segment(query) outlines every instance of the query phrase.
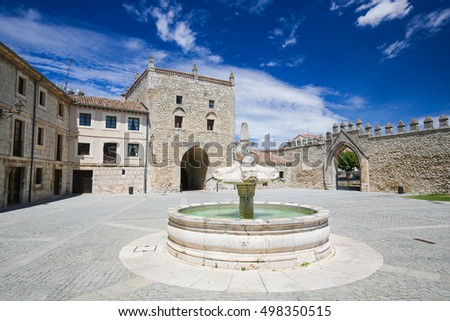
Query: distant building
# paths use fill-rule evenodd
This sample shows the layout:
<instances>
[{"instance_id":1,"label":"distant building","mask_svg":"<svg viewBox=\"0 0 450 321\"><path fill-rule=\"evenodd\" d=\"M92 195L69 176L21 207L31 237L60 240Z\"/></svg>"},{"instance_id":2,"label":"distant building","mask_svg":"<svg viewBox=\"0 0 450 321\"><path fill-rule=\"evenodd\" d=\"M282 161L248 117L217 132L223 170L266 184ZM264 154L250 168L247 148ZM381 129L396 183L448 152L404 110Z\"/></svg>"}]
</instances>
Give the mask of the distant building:
<instances>
[{"instance_id":1,"label":"distant building","mask_svg":"<svg viewBox=\"0 0 450 321\"><path fill-rule=\"evenodd\" d=\"M309 134L301 134L299 135L298 135L289 142L288 145L290 147L298 147L310 145L320 144L324 144L325 142L325 137L321 135Z\"/></svg>"}]
</instances>

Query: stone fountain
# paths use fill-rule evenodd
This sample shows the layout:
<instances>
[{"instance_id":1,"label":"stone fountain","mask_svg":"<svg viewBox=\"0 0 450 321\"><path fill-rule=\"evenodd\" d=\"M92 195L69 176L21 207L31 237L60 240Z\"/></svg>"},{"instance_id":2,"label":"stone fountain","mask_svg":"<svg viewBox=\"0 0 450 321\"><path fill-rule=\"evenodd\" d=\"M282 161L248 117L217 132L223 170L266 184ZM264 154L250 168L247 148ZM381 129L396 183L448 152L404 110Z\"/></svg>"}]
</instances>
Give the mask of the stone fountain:
<instances>
[{"instance_id":1,"label":"stone fountain","mask_svg":"<svg viewBox=\"0 0 450 321\"><path fill-rule=\"evenodd\" d=\"M253 202L257 184L268 183L279 178L276 169L255 164L253 156L247 155L229 167L218 169L212 174L212 178L221 183L236 185L239 197L239 203L232 202L193 204L169 209L167 250L172 256L189 263L220 268L242 269L281 268L309 264L334 254L329 242L330 229L328 223L329 210L313 206L294 203L268 202Z\"/></svg>"}]
</instances>

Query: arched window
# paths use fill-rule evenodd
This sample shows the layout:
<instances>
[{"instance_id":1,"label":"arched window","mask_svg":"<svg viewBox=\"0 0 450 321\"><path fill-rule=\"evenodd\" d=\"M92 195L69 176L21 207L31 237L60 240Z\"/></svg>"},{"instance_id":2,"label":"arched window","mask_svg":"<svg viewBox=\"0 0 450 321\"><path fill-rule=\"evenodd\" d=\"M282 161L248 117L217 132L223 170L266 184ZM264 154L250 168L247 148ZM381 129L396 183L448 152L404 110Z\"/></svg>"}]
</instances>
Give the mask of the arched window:
<instances>
[{"instance_id":1,"label":"arched window","mask_svg":"<svg viewBox=\"0 0 450 321\"><path fill-rule=\"evenodd\" d=\"M183 120L185 116L185 112L182 107L181 109L180 107L174 110L173 114L174 128L182 128L183 126Z\"/></svg>"},{"instance_id":2,"label":"arched window","mask_svg":"<svg viewBox=\"0 0 450 321\"><path fill-rule=\"evenodd\" d=\"M214 127L216 122L217 117L215 113L213 112L209 112L206 116L206 127L207 131L214 131Z\"/></svg>"}]
</instances>

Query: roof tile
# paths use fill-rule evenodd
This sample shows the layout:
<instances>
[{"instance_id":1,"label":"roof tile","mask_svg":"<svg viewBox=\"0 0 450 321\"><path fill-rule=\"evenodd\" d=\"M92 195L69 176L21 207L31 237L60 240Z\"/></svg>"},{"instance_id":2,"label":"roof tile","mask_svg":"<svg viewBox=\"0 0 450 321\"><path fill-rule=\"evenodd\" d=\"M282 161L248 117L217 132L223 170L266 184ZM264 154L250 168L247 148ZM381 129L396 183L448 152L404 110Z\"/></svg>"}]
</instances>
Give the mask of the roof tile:
<instances>
[{"instance_id":1,"label":"roof tile","mask_svg":"<svg viewBox=\"0 0 450 321\"><path fill-rule=\"evenodd\" d=\"M139 102L120 100L90 96L74 95L69 95L75 105L81 106L111 109L115 110L126 111L134 112L147 113L148 111L147 107L143 104Z\"/></svg>"}]
</instances>

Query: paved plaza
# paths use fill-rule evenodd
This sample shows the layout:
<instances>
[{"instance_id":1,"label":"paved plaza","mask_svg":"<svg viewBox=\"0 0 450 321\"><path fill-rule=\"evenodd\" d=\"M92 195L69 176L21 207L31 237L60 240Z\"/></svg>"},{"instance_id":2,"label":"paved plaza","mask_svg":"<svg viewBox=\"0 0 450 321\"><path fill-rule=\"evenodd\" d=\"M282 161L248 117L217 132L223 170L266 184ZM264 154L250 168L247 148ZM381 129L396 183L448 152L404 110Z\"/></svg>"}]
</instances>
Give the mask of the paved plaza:
<instances>
[{"instance_id":1,"label":"paved plaza","mask_svg":"<svg viewBox=\"0 0 450 321\"><path fill-rule=\"evenodd\" d=\"M119 256L125 247L140 239L155 237L164 238L167 221L167 207L192 203L209 202L237 201L237 191L208 192L204 191L164 194L130 195L82 195L22 208L0 210L0 300L263 300L450 300L450 204L402 198L398 194L367 193L344 191L324 191L297 189L258 189L254 201L270 201L291 202L320 206L330 210L330 224L333 237L337 240L350 240L379 254L382 259L374 272L364 278L344 284L338 282L319 289L297 288L292 286L292 291L251 291L233 292L228 289L218 290L219 278L210 277L211 290L206 286L193 288L182 284L171 284L162 279L142 276L125 267ZM286 282L284 271L245 271L241 273L268 275L272 281ZM174 260L159 253L161 259ZM355 259L362 254L355 250ZM186 280L192 280L192 275L186 275ZM353 272L350 264L348 275ZM304 269L314 268L312 264ZM178 278L185 279L179 273Z\"/></svg>"}]
</instances>

